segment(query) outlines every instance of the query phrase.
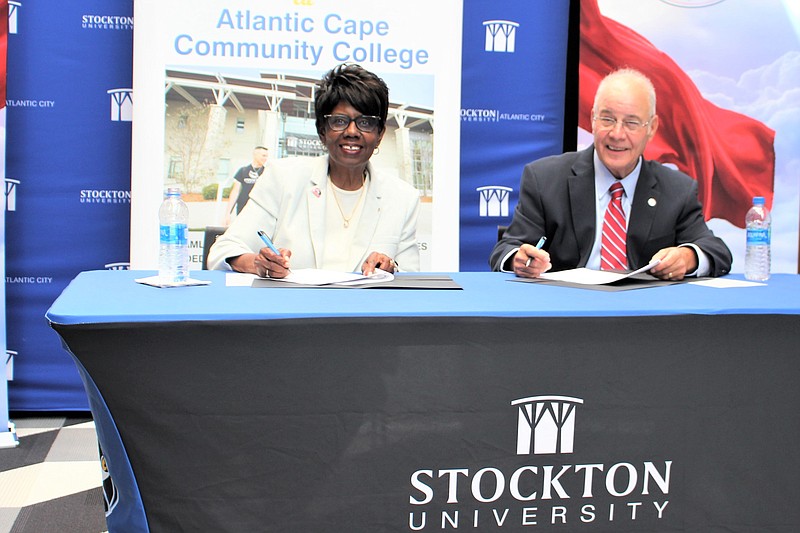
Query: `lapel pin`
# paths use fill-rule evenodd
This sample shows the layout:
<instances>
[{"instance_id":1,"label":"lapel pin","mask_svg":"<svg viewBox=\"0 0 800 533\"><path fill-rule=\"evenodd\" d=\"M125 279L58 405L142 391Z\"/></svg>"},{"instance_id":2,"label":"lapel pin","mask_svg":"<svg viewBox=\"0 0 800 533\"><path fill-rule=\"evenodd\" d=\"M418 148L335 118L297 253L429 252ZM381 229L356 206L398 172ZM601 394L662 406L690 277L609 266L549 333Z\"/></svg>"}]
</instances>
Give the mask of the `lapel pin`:
<instances>
[{"instance_id":1,"label":"lapel pin","mask_svg":"<svg viewBox=\"0 0 800 533\"><path fill-rule=\"evenodd\" d=\"M650 207L655 207L657 203L656 199L651 197L652 198L649 198L647 202Z\"/></svg>"},{"instance_id":2,"label":"lapel pin","mask_svg":"<svg viewBox=\"0 0 800 533\"><path fill-rule=\"evenodd\" d=\"M321 191L318 187L314 187L312 190L312 194L317 198L319 198L321 195Z\"/></svg>"}]
</instances>

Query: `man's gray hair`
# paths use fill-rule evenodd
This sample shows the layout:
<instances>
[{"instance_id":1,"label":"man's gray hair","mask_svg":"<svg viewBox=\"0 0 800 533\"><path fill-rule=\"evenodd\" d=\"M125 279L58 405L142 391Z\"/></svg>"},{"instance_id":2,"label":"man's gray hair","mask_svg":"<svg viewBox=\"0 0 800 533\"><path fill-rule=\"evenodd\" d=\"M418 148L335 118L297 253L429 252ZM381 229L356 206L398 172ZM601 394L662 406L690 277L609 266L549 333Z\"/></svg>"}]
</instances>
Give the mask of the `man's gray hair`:
<instances>
[{"instance_id":1,"label":"man's gray hair","mask_svg":"<svg viewBox=\"0 0 800 533\"><path fill-rule=\"evenodd\" d=\"M656 94L654 86L650 79L640 71L632 68L625 67L614 71L608 74L599 84L596 92L593 106L593 110L596 111L598 100L598 96L608 83L619 79L626 78L641 84L646 88L648 94L649 104L649 117L655 116L656 110Z\"/></svg>"}]
</instances>

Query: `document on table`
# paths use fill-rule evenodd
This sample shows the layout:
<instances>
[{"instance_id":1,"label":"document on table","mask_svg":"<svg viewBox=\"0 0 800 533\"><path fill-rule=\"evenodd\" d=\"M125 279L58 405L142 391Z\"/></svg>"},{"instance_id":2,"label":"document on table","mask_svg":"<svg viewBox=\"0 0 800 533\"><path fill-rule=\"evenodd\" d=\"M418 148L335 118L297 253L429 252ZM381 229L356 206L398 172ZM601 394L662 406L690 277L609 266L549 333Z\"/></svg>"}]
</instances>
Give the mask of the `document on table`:
<instances>
[{"instance_id":1,"label":"document on table","mask_svg":"<svg viewBox=\"0 0 800 533\"><path fill-rule=\"evenodd\" d=\"M660 263L660 260L655 260L645 266L635 271L621 273L617 272L596 270L585 268L579 268L550 273L548 272L541 274L539 278L545 280L556 281L586 285L600 285L613 283L650 270L655 266Z\"/></svg>"},{"instance_id":2,"label":"document on table","mask_svg":"<svg viewBox=\"0 0 800 533\"><path fill-rule=\"evenodd\" d=\"M349 286L393 281L394 277L391 273L378 269L371 276L366 276L361 274L319 269L308 268L292 270L285 278L260 278L273 281L312 286L322 286L326 285Z\"/></svg>"},{"instance_id":3,"label":"document on table","mask_svg":"<svg viewBox=\"0 0 800 533\"><path fill-rule=\"evenodd\" d=\"M444 275L402 273L396 275L380 272L375 275L364 277L356 274L357 278L349 281L321 284L310 284L298 282L288 282L278 279L254 277L251 286L255 288L305 288L328 289L386 289L437 290L462 290L461 286L454 282L451 277Z\"/></svg>"},{"instance_id":4,"label":"document on table","mask_svg":"<svg viewBox=\"0 0 800 533\"><path fill-rule=\"evenodd\" d=\"M253 284L254 280L260 279L256 275L247 273L231 272L227 272L225 278L227 287L249 287Z\"/></svg>"},{"instance_id":5,"label":"document on table","mask_svg":"<svg viewBox=\"0 0 800 533\"><path fill-rule=\"evenodd\" d=\"M211 281L205 280L200 280L188 278L186 280L179 282L165 282L157 275L155 276L135 279L135 282L142 284L160 288L182 287L203 285L207 285L211 283Z\"/></svg>"},{"instance_id":6,"label":"document on table","mask_svg":"<svg viewBox=\"0 0 800 533\"><path fill-rule=\"evenodd\" d=\"M706 278L691 282L689 284L715 288L736 288L747 287L766 286L766 283L732 279L724 278Z\"/></svg>"}]
</instances>

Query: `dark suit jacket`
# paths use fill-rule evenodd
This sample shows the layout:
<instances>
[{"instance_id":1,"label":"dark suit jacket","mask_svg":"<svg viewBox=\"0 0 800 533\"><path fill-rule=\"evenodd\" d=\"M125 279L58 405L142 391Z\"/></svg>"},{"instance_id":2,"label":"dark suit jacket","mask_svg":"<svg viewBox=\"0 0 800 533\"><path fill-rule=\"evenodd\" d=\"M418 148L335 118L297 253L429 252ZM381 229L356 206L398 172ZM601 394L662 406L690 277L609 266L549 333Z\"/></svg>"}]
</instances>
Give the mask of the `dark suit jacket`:
<instances>
[{"instance_id":1,"label":"dark suit jacket","mask_svg":"<svg viewBox=\"0 0 800 533\"><path fill-rule=\"evenodd\" d=\"M519 200L511 223L504 236L495 246L490 257L490 265L495 272L501 269L501 261L508 252L524 243L536 243L543 234L548 238L544 248L549 252L553 271L585 267L595 240L596 209L593 162L593 146L582 151L544 158L526 165L521 180ZM658 250L687 243L694 243L710 257L710 275L717 276L727 274L731 269L732 257L730 251L723 241L714 235L705 223L699 200L697 182L687 175L664 166L657 162L644 160L633 199L627 235L627 255L629 265L633 270L645 266Z\"/></svg>"}]
</instances>

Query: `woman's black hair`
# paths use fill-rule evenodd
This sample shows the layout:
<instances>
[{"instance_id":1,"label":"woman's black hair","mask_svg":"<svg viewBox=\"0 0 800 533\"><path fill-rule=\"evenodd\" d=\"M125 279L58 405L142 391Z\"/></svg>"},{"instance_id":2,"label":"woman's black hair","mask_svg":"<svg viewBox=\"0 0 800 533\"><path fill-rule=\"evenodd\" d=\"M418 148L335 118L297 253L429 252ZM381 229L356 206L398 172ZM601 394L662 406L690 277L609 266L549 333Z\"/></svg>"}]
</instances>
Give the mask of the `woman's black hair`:
<instances>
[{"instance_id":1,"label":"woman's black hair","mask_svg":"<svg viewBox=\"0 0 800 533\"><path fill-rule=\"evenodd\" d=\"M325 74L317 86L315 97L316 128L319 134L323 134L325 127L324 116L330 114L335 106L343 100L348 102L355 108L365 115L379 116L380 120L380 130L384 130L387 119L389 103L388 88L385 82L378 76L355 64L342 64L335 67Z\"/></svg>"}]
</instances>

